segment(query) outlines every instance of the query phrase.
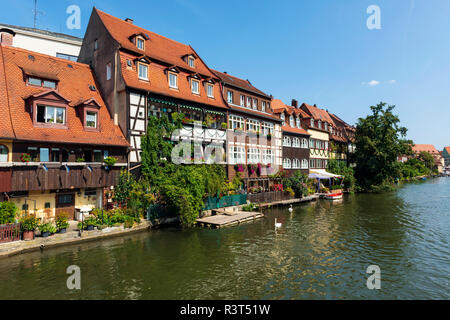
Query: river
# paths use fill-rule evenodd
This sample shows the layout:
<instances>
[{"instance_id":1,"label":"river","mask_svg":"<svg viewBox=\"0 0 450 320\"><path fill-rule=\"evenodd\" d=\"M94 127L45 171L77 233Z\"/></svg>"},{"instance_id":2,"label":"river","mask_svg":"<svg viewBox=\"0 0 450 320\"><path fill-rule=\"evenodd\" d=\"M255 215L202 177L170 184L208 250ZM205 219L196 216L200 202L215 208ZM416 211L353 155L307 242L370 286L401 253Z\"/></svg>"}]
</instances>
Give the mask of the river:
<instances>
[{"instance_id":1,"label":"river","mask_svg":"<svg viewBox=\"0 0 450 320\"><path fill-rule=\"evenodd\" d=\"M394 192L379 194L366 194L348 195L341 203L333 203L323 200L294 207L292 214L285 208L272 209L263 219L239 226L219 230L167 228L124 237L58 248L16 256L0 260L0 299L449 299L450 261L449 237L450 227L450 178L439 178L421 182L406 184ZM81 290L68 291L66 268L71 265L78 265L81 271ZM366 283L369 276L366 272L368 265L378 265L381 270L381 290L368 290ZM275 217L283 226L275 231L274 224Z\"/></svg>"}]
</instances>

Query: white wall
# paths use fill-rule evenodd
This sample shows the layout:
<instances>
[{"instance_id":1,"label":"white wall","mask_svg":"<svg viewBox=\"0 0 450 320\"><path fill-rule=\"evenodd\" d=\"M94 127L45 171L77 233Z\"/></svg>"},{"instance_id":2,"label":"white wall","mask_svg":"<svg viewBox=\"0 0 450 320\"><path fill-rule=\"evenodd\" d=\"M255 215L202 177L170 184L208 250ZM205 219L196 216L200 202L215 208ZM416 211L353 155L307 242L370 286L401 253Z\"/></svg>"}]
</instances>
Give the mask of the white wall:
<instances>
[{"instance_id":1,"label":"white wall","mask_svg":"<svg viewBox=\"0 0 450 320\"><path fill-rule=\"evenodd\" d=\"M63 42L50 39L45 39L27 35L21 34L16 34L13 41L13 46L20 48L45 54L53 56L56 56L57 53L60 53L74 56L78 56L80 52L81 47L81 43L78 45Z\"/></svg>"}]
</instances>

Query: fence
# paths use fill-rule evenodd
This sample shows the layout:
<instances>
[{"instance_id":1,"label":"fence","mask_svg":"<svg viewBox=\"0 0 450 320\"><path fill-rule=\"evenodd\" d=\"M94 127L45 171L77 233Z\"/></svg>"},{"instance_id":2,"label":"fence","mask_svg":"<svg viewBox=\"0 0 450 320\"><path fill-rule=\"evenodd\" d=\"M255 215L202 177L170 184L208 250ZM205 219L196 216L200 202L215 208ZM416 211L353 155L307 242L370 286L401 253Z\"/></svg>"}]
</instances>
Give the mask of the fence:
<instances>
[{"instance_id":1,"label":"fence","mask_svg":"<svg viewBox=\"0 0 450 320\"><path fill-rule=\"evenodd\" d=\"M0 225L0 243L3 243L17 241L21 240L20 225L21 224L9 224L5 225Z\"/></svg>"},{"instance_id":2,"label":"fence","mask_svg":"<svg viewBox=\"0 0 450 320\"><path fill-rule=\"evenodd\" d=\"M289 200L293 198L293 197L286 193L280 191L277 191L273 192L268 192L253 194L249 194L248 196L248 200L253 203L268 203L280 201Z\"/></svg>"},{"instance_id":3,"label":"fence","mask_svg":"<svg viewBox=\"0 0 450 320\"><path fill-rule=\"evenodd\" d=\"M241 194L243 195L237 195L225 196L221 198L214 197L210 197L206 199L205 203L205 207L204 210L209 210L222 208L226 207L235 206L246 204L247 200L247 195L245 194Z\"/></svg>"}]
</instances>

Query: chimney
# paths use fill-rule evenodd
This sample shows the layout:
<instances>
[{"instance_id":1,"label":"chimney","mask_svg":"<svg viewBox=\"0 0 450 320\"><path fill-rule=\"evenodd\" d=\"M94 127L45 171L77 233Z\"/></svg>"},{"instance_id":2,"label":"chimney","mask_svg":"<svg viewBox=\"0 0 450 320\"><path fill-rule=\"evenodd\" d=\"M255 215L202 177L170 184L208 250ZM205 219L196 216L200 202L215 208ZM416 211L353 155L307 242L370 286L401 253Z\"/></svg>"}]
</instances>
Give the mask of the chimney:
<instances>
[{"instance_id":1,"label":"chimney","mask_svg":"<svg viewBox=\"0 0 450 320\"><path fill-rule=\"evenodd\" d=\"M317 108L317 105L315 103L314 106L315 107Z\"/></svg>"},{"instance_id":2,"label":"chimney","mask_svg":"<svg viewBox=\"0 0 450 320\"><path fill-rule=\"evenodd\" d=\"M125 21L131 24L135 23L134 22L134 20L130 18L126 18Z\"/></svg>"},{"instance_id":3,"label":"chimney","mask_svg":"<svg viewBox=\"0 0 450 320\"><path fill-rule=\"evenodd\" d=\"M222 73L227 74L227 72L225 71Z\"/></svg>"},{"instance_id":4,"label":"chimney","mask_svg":"<svg viewBox=\"0 0 450 320\"><path fill-rule=\"evenodd\" d=\"M291 106L295 108L298 108L298 101L296 99L292 99L292 101Z\"/></svg>"},{"instance_id":5,"label":"chimney","mask_svg":"<svg viewBox=\"0 0 450 320\"><path fill-rule=\"evenodd\" d=\"M13 39L15 35L15 32L9 29L8 29L2 28L4 29L0 29L0 44L8 46L13 46Z\"/></svg>"}]
</instances>

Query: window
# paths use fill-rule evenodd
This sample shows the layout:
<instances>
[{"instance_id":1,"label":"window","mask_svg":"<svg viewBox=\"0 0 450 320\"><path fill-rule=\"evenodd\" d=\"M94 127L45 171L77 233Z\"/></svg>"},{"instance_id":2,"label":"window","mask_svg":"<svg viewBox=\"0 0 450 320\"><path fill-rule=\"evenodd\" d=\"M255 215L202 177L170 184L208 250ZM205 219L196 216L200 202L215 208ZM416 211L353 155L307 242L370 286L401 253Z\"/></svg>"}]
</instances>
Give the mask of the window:
<instances>
[{"instance_id":1,"label":"window","mask_svg":"<svg viewBox=\"0 0 450 320\"><path fill-rule=\"evenodd\" d=\"M111 78L111 63L108 63L106 67L106 80L110 80Z\"/></svg>"},{"instance_id":2,"label":"window","mask_svg":"<svg viewBox=\"0 0 450 320\"><path fill-rule=\"evenodd\" d=\"M259 121L255 120L247 120L247 131L251 131L256 132L260 131L260 125Z\"/></svg>"},{"instance_id":3,"label":"window","mask_svg":"<svg viewBox=\"0 0 450 320\"><path fill-rule=\"evenodd\" d=\"M213 88L214 89L213 85L209 84L206 85L207 91L207 96L211 98L214 98L214 92Z\"/></svg>"},{"instance_id":4,"label":"window","mask_svg":"<svg viewBox=\"0 0 450 320\"><path fill-rule=\"evenodd\" d=\"M144 39L140 38L137 38L137 42L136 44L138 49L143 50L145 49L145 43Z\"/></svg>"},{"instance_id":5,"label":"window","mask_svg":"<svg viewBox=\"0 0 450 320\"><path fill-rule=\"evenodd\" d=\"M263 122L262 122L261 126L262 132L264 135L273 134L274 130L274 125L273 123Z\"/></svg>"},{"instance_id":6,"label":"window","mask_svg":"<svg viewBox=\"0 0 450 320\"><path fill-rule=\"evenodd\" d=\"M68 162L69 160L69 151L67 149L63 149L62 152L62 159L61 157L62 162Z\"/></svg>"},{"instance_id":7,"label":"window","mask_svg":"<svg viewBox=\"0 0 450 320\"><path fill-rule=\"evenodd\" d=\"M59 148L52 148L51 151L51 162L59 162L59 158L60 150Z\"/></svg>"},{"instance_id":8,"label":"window","mask_svg":"<svg viewBox=\"0 0 450 320\"><path fill-rule=\"evenodd\" d=\"M282 121L282 126L285 126L285 114L283 113L281 113L280 117Z\"/></svg>"},{"instance_id":9,"label":"window","mask_svg":"<svg viewBox=\"0 0 450 320\"><path fill-rule=\"evenodd\" d=\"M324 126L324 130L328 131L328 125L325 121Z\"/></svg>"},{"instance_id":10,"label":"window","mask_svg":"<svg viewBox=\"0 0 450 320\"><path fill-rule=\"evenodd\" d=\"M261 106L261 111L264 112L266 111L266 102L264 101L262 101Z\"/></svg>"},{"instance_id":11,"label":"window","mask_svg":"<svg viewBox=\"0 0 450 320\"><path fill-rule=\"evenodd\" d=\"M32 77L29 77L28 80L28 84L36 86L41 86L42 84L42 83L41 79Z\"/></svg>"},{"instance_id":12,"label":"window","mask_svg":"<svg viewBox=\"0 0 450 320\"><path fill-rule=\"evenodd\" d=\"M95 189L85 189L84 194L86 196L96 196L97 194L97 190Z\"/></svg>"},{"instance_id":13,"label":"window","mask_svg":"<svg viewBox=\"0 0 450 320\"><path fill-rule=\"evenodd\" d=\"M314 128L314 119L311 119L311 121L310 126Z\"/></svg>"},{"instance_id":14,"label":"window","mask_svg":"<svg viewBox=\"0 0 450 320\"><path fill-rule=\"evenodd\" d=\"M263 152L263 163L266 164L273 164L275 161L275 159L273 151L270 149L264 149Z\"/></svg>"},{"instance_id":15,"label":"window","mask_svg":"<svg viewBox=\"0 0 450 320\"><path fill-rule=\"evenodd\" d=\"M251 101L252 101L250 97L247 97L247 108L251 108Z\"/></svg>"},{"instance_id":16,"label":"window","mask_svg":"<svg viewBox=\"0 0 450 320\"><path fill-rule=\"evenodd\" d=\"M138 63L139 75L139 79L144 80L148 80L148 65L142 63Z\"/></svg>"},{"instance_id":17,"label":"window","mask_svg":"<svg viewBox=\"0 0 450 320\"><path fill-rule=\"evenodd\" d=\"M294 116L291 115L289 120L290 124L291 127L295 127L294 122Z\"/></svg>"},{"instance_id":18,"label":"window","mask_svg":"<svg viewBox=\"0 0 450 320\"><path fill-rule=\"evenodd\" d=\"M232 91L228 91L227 95L227 99L228 103L232 104L233 102L233 93Z\"/></svg>"},{"instance_id":19,"label":"window","mask_svg":"<svg viewBox=\"0 0 450 320\"><path fill-rule=\"evenodd\" d=\"M322 123L319 119L318 121L318 128L321 129L322 129Z\"/></svg>"},{"instance_id":20,"label":"window","mask_svg":"<svg viewBox=\"0 0 450 320\"><path fill-rule=\"evenodd\" d=\"M28 84L30 85L47 88L54 89L56 89L56 83L55 81L47 80L43 80L39 78L33 77L28 77Z\"/></svg>"},{"instance_id":21,"label":"window","mask_svg":"<svg viewBox=\"0 0 450 320\"><path fill-rule=\"evenodd\" d=\"M71 55L60 53L56 53L56 57L64 59L75 62L77 62L78 58L79 57Z\"/></svg>"},{"instance_id":22,"label":"window","mask_svg":"<svg viewBox=\"0 0 450 320\"><path fill-rule=\"evenodd\" d=\"M0 162L6 162L8 161L8 157L9 151L7 147L3 145L0 145Z\"/></svg>"},{"instance_id":23,"label":"window","mask_svg":"<svg viewBox=\"0 0 450 320\"><path fill-rule=\"evenodd\" d=\"M245 107L245 96L241 95L240 98L240 106Z\"/></svg>"},{"instance_id":24,"label":"window","mask_svg":"<svg viewBox=\"0 0 450 320\"><path fill-rule=\"evenodd\" d=\"M96 39L94 43L94 51L98 50L98 40Z\"/></svg>"},{"instance_id":25,"label":"window","mask_svg":"<svg viewBox=\"0 0 450 320\"><path fill-rule=\"evenodd\" d=\"M192 93L196 94L200 94L199 87L199 81L197 80L192 79L191 81L191 85Z\"/></svg>"},{"instance_id":26,"label":"window","mask_svg":"<svg viewBox=\"0 0 450 320\"><path fill-rule=\"evenodd\" d=\"M99 163L103 162L104 158L103 156L103 152L100 150L94 150L94 162L101 162Z\"/></svg>"},{"instance_id":27,"label":"window","mask_svg":"<svg viewBox=\"0 0 450 320\"><path fill-rule=\"evenodd\" d=\"M65 124L65 108L39 105L37 107L37 117L36 121L39 123L48 123L61 124Z\"/></svg>"},{"instance_id":28,"label":"window","mask_svg":"<svg viewBox=\"0 0 450 320\"><path fill-rule=\"evenodd\" d=\"M307 149L308 147L308 140L306 138L302 138L301 141L301 148L303 148Z\"/></svg>"},{"instance_id":29,"label":"window","mask_svg":"<svg viewBox=\"0 0 450 320\"><path fill-rule=\"evenodd\" d=\"M253 109L256 110L257 110L258 104L258 103L257 99L253 99Z\"/></svg>"},{"instance_id":30,"label":"window","mask_svg":"<svg viewBox=\"0 0 450 320\"><path fill-rule=\"evenodd\" d=\"M294 138L292 143L292 147L299 148L300 148L300 139L298 138Z\"/></svg>"},{"instance_id":31,"label":"window","mask_svg":"<svg viewBox=\"0 0 450 320\"><path fill-rule=\"evenodd\" d=\"M329 132L332 133L333 132L333 128L330 124L329 128Z\"/></svg>"},{"instance_id":32,"label":"window","mask_svg":"<svg viewBox=\"0 0 450 320\"><path fill-rule=\"evenodd\" d=\"M327 150L328 150L328 141L325 141L324 149Z\"/></svg>"},{"instance_id":33,"label":"window","mask_svg":"<svg viewBox=\"0 0 450 320\"><path fill-rule=\"evenodd\" d=\"M240 129L244 129L244 120L242 117L236 116L231 115L229 118L229 128L233 130L238 128Z\"/></svg>"},{"instance_id":34,"label":"window","mask_svg":"<svg viewBox=\"0 0 450 320\"><path fill-rule=\"evenodd\" d=\"M49 162L49 149L47 148L40 148L40 161L43 162Z\"/></svg>"},{"instance_id":35,"label":"window","mask_svg":"<svg viewBox=\"0 0 450 320\"><path fill-rule=\"evenodd\" d=\"M72 194L68 194L64 195L59 195L57 196L57 200L58 204L63 204L69 205L74 203L74 195Z\"/></svg>"},{"instance_id":36,"label":"window","mask_svg":"<svg viewBox=\"0 0 450 320\"><path fill-rule=\"evenodd\" d=\"M283 168L286 169L291 169L291 160L287 158L286 158L284 159L283 160Z\"/></svg>"},{"instance_id":37,"label":"window","mask_svg":"<svg viewBox=\"0 0 450 320\"><path fill-rule=\"evenodd\" d=\"M283 139L283 146L286 147L291 147L291 141L289 137L285 136Z\"/></svg>"},{"instance_id":38,"label":"window","mask_svg":"<svg viewBox=\"0 0 450 320\"><path fill-rule=\"evenodd\" d=\"M301 163L301 169L308 169L308 161L307 159L303 159Z\"/></svg>"},{"instance_id":39,"label":"window","mask_svg":"<svg viewBox=\"0 0 450 320\"><path fill-rule=\"evenodd\" d=\"M171 73L169 73L169 87L178 89L178 85L177 78L178 78L177 74Z\"/></svg>"},{"instance_id":40,"label":"window","mask_svg":"<svg viewBox=\"0 0 450 320\"><path fill-rule=\"evenodd\" d=\"M256 164L261 162L261 154L259 149L253 148L249 148L247 154L247 163L252 164Z\"/></svg>"},{"instance_id":41,"label":"window","mask_svg":"<svg viewBox=\"0 0 450 320\"><path fill-rule=\"evenodd\" d=\"M43 80L42 85L43 87L52 89L56 89L56 82L47 80Z\"/></svg>"},{"instance_id":42,"label":"window","mask_svg":"<svg viewBox=\"0 0 450 320\"><path fill-rule=\"evenodd\" d=\"M97 128L97 123L98 113L93 111L87 111L86 114L86 127L91 128Z\"/></svg>"},{"instance_id":43,"label":"window","mask_svg":"<svg viewBox=\"0 0 450 320\"><path fill-rule=\"evenodd\" d=\"M309 147L310 149L314 149L315 147L315 143L314 139L310 139L309 142Z\"/></svg>"},{"instance_id":44,"label":"window","mask_svg":"<svg viewBox=\"0 0 450 320\"><path fill-rule=\"evenodd\" d=\"M294 159L292 163L292 168L295 169L300 169L300 160L296 159Z\"/></svg>"},{"instance_id":45,"label":"window","mask_svg":"<svg viewBox=\"0 0 450 320\"><path fill-rule=\"evenodd\" d=\"M245 149L242 147L230 147L229 152L230 150L230 164L241 164L245 163Z\"/></svg>"},{"instance_id":46,"label":"window","mask_svg":"<svg viewBox=\"0 0 450 320\"><path fill-rule=\"evenodd\" d=\"M315 167L315 159L310 159L310 169L316 168Z\"/></svg>"},{"instance_id":47,"label":"window","mask_svg":"<svg viewBox=\"0 0 450 320\"><path fill-rule=\"evenodd\" d=\"M297 117L296 120L296 124L297 128L299 128L300 130L301 126L301 122L299 117Z\"/></svg>"},{"instance_id":48,"label":"window","mask_svg":"<svg viewBox=\"0 0 450 320\"><path fill-rule=\"evenodd\" d=\"M189 57L188 59L188 63L191 68L195 68L195 59L193 57Z\"/></svg>"}]
</instances>

